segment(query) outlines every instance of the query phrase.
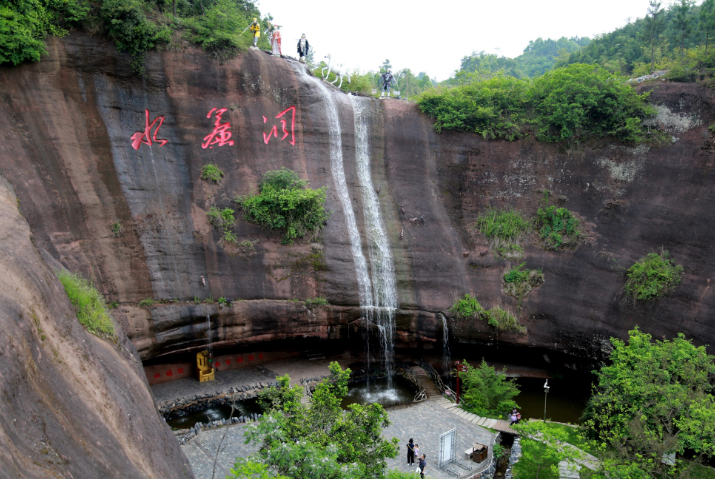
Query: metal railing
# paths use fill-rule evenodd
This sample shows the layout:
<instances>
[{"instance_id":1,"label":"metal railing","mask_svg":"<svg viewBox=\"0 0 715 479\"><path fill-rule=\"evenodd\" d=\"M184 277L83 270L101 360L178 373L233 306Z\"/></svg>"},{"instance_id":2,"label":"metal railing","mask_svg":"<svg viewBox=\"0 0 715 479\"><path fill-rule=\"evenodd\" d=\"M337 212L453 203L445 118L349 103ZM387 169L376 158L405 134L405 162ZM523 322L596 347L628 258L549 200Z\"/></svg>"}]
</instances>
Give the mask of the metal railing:
<instances>
[{"instance_id":1,"label":"metal railing","mask_svg":"<svg viewBox=\"0 0 715 479\"><path fill-rule=\"evenodd\" d=\"M444 394L448 392L453 399L456 395L455 393L449 386L445 385L441 377L431 364L424 360L424 358L420 358L420 367L425 370L439 391Z\"/></svg>"},{"instance_id":2,"label":"metal railing","mask_svg":"<svg viewBox=\"0 0 715 479\"><path fill-rule=\"evenodd\" d=\"M419 381L416 376L414 372L408 364L403 362L396 362L395 367L396 371L416 387L417 391L415 396L412 402L419 402L423 401L427 399L427 395L425 390L423 386Z\"/></svg>"}]
</instances>

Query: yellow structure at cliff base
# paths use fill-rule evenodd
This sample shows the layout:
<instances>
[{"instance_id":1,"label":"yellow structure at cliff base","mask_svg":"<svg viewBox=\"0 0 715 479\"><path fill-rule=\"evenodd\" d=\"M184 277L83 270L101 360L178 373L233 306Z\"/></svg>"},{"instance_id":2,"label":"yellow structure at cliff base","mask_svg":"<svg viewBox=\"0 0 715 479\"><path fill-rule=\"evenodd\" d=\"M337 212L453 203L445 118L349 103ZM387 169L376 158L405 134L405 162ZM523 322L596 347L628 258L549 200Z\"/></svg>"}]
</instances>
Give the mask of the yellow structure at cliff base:
<instances>
[{"instance_id":1,"label":"yellow structure at cliff base","mask_svg":"<svg viewBox=\"0 0 715 479\"><path fill-rule=\"evenodd\" d=\"M200 382L211 381L215 379L215 375L214 368L209 365L209 356L208 351L203 351L198 353L197 354L197 377Z\"/></svg>"}]
</instances>

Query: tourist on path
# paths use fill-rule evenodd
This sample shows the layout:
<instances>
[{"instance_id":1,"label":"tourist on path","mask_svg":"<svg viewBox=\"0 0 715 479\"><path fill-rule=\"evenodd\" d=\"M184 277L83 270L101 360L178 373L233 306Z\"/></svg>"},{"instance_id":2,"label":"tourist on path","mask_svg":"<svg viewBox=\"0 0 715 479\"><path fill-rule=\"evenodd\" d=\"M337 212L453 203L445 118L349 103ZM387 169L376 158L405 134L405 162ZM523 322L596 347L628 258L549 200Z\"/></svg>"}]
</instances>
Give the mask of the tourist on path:
<instances>
[{"instance_id":1,"label":"tourist on path","mask_svg":"<svg viewBox=\"0 0 715 479\"><path fill-rule=\"evenodd\" d=\"M415 453L414 445L413 442L413 438L410 438L407 447L407 462L408 466L410 465L414 465Z\"/></svg>"},{"instance_id":2,"label":"tourist on path","mask_svg":"<svg viewBox=\"0 0 715 479\"><path fill-rule=\"evenodd\" d=\"M415 444L414 449L415 457L417 457L418 461L421 456L420 457L420 452L419 445L417 444Z\"/></svg>"},{"instance_id":3,"label":"tourist on path","mask_svg":"<svg viewBox=\"0 0 715 479\"><path fill-rule=\"evenodd\" d=\"M419 459L420 477L424 479L425 475L426 463L426 454L422 454L421 458Z\"/></svg>"}]
</instances>

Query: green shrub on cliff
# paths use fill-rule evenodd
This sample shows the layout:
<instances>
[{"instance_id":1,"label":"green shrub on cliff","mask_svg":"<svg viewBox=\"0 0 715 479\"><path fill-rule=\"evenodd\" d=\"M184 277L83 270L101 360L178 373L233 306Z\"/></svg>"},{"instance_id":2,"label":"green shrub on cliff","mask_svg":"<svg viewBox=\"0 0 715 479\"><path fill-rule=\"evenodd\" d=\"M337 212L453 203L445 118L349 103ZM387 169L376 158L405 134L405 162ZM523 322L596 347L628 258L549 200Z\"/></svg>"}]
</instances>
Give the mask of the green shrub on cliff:
<instances>
[{"instance_id":1,"label":"green shrub on cliff","mask_svg":"<svg viewBox=\"0 0 715 479\"><path fill-rule=\"evenodd\" d=\"M207 164L202 167L202 171L201 178L202 179L208 182L218 183L222 179L224 175L223 171L215 165L211 164Z\"/></svg>"},{"instance_id":2,"label":"green shrub on cliff","mask_svg":"<svg viewBox=\"0 0 715 479\"><path fill-rule=\"evenodd\" d=\"M59 36L64 36L67 32L67 27L78 24L86 17L88 9L83 2L76 0L16 0L0 3L0 63L11 63L17 65L25 61L39 61L41 56L47 53L44 44L44 40L48 34Z\"/></svg>"},{"instance_id":3,"label":"green shrub on cliff","mask_svg":"<svg viewBox=\"0 0 715 479\"><path fill-rule=\"evenodd\" d=\"M513 78L501 75L455 87L428 90L416 99L421 110L435 119L435 131L458 130L475 132L487 139L501 139L511 141L530 135L543 142L578 142L593 138L608 137L630 142L641 142L657 136L642 125L642 120L653 114L653 108L647 103L648 93L640 95L622 80L604 69L593 65L574 64L548 72L535 80Z\"/></svg>"},{"instance_id":4,"label":"green shrub on cliff","mask_svg":"<svg viewBox=\"0 0 715 479\"><path fill-rule=\"evenodd\" d=\"M248 0L203 0L199 2L180 0L175 2L142 0L98 0L91 2L84 0L14 0L10 2L0 2L0 64L11 62L16 65L25 61L38 61L45 52L44 39L49 34L60 36L65 35L70 27L84 30L93 35L102 35L114 43L119 51L128 53L133 57L132 64L135 71L142 72L144 56L150 50L158 45L189 41L199 45L219 60L246 49L252 42L251 33L244 31L254 17L262 18L255 3ZM259 42L259 48L269 48L269 42L263 34ZM270 16L260 21L264 29Z\"/></svg>"},{"instance_id":5,"label":"green shrub on cliff","mask_svg":"<svg viewBox=\"0 0 715 479\"><path fill-rule=\"evenodd\" d=\"M640 300L644 301L653 300L666 295L681 283L683 272L683 267L676 264L670 259L667 250L660 253L651 253L641 258L627 270L624 291L627 296L631 297L636 301Z\"/></svg>"},{"instance_id":6,"label":"green shrub on cliff","mask_svg":"<svg viewBox=\"0 0 715 479\"><path fill-rule=\"evenodd\" d=\"M503 279L503 289L505 293L518 299L528 296L532 289L537 287L544 283L544 276L541 270L523 270L526 263L522 263L517 267L513 268L505 273Z\"/></svg>"},{"instance_id":7,"label":"green shrub on cliff","mask_svg":"<svg viewBox=\"0 0 715 479\"><path fill-rule=\"evenodd\" d=\"M330 215L324 208L326 188L312 189L308 187L308 182L300 179L296 173L286 168L280 170L270 171L265 174L259 186L259 194L238 197L234 199L241 206L246 221L271 229L276 229L284 232L282 244L291 244L295 239L317 234L323 227Z\"/></svg>"},{"instance_id":8,"label":"green shrub on cliff","mask_svg":"<svg viewBox=\"0 0 715 479\"><path fill-rule=\"evenodd\" d=\"M465 294L464 298L457 300L450 309L449 311L453 313L460 318L463 319L475 318L482 314L485 310L475 298L469 294Z\"/></svg>"},{"instance_id":9,"label":"green shrub on cliff","mask_svg":"<svg viewBox=\"0 0 715 479\"><path fill-rule=\"evenodd\" d=\"M223 240L227 243L238 244L238 238L232 230L235 223L235 210L228 208L220 209L216 207L212 206L207 213L209 223L222 233Z\"/></svg>"},{"instance_id":10,"label":"green shrub on cliff","mask_svg":"<svg viewBox=\"0 0 715 479\"><path fill-rule=\"evenodd\" d=\"M70 273L66 271L62 271L57 275L64 288L70 301L75 309L78 320L89 332L99 336L108 336L113 337L115 333L114 325L109 316L108 310L103 296L86 280L78 275Z\"/></svg>"},{"instance_id":11,"label":"green shrub on cliff","mask_svg":"<svg viewBox=\"0 0 715 479\"><path fill-rule=\"evenodd\" d=\"M479 319L486 322L491 326L501 331L514 331L524 335L527 331L526 328L518 323L518 319L509 311L497 306L489 310L485 310L477 300L469 294L465 294L464 298L457 300L449 310L451 312L461 319Z\"/></svg>"},{"instance_id":12,"label":"green shrub on cliff","mask_svg":"<svg viewBox=\"0 0 715 479\"><path fill-rule=\"evenodd\" d=\"M543 245L547 249L555 250L566 247L575 247L578 240L581 236L581 232L579 228L579 220L567 209L562 207L558 208L554 205L538 209L534 224L538 232Z\"/></svg>"}]
</instances>

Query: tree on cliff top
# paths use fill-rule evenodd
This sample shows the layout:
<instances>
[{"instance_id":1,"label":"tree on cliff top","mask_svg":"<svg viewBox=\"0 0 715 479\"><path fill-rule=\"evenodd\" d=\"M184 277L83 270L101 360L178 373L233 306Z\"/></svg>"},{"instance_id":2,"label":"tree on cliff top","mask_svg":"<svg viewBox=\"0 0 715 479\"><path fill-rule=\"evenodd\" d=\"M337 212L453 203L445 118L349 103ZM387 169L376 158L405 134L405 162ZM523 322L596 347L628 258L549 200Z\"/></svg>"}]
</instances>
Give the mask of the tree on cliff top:
<instances>
[{"instance_id":1,"label":"tree on cliff top","mask_svg":"<svg viewBox=\"0 0 715 479\"><path fill-rule=\"evenodd\" d=\"M308 407L300 402L302 394L300 386L290 386L290 378L286 376L278 377L279 387L270 389L262 393L261 400L271 411L246 432L247 441L260 445L260 451L249 460L255 463L263 464L265 473L281 475L297 479L321 479L325 478L346 479L382 478L387 466L386 459L397 456L397 439L388 440L382 437L382 430L389 425L388 413L378 404L363 405L353 404L344 412L340 405L348 390L349 369L342 370L338 363L334 362L329 365L331 376L325 379L316 387ZM239 475L249 461L238 460L232 478L251 477Z\"/></svg>"},{"instance_id":2,"label":"tree on cliff top","mask_svg":"<svg viewBox=\"0 0 715 479\"><path fill-rule=\"evenodd\" d=\"M11 2L0 2L0 64L11 62L16 65L25 61L39 61L42 54L46 54L44 39L48 34L62 36L73 28L108 37L116 46L119 52L129 53L133 59L132 63L135 71L142 71L143 59L147 51L158 45L170 45L188 40L200 46L217 58L224 58L246 49L252 42L251 34L244 31L254 17L261 18L260 12L253 2L246 0L203 0L199 2L158 0L98 0L91 2L87 0L18 0ZM259 41L259 48L269 48L268 40L263 35ZM271 16L261 19L262 24L271 19ZM184 35L173 35L180 31Z\"/></svg>"},{"instance_id":3,"label":"tree on cliff top","mask_svg":"<svg viewBox=\"0 0 715 479\"><path fill-rule=\"evenodd\" d=\"M683 453L687 451L701 458L715 457L715 400L714 396L715 357L707 354L705 347L696 347L680 333L674 340L652 341L651 336L636 329L629 332L629 339L627 343L617 339L610 339L613 347L609 365L596 372L598 383L585 413L585 426L597 440L604 456L604 466L611 477L632 477L620 475L626 465L642 474L636 477L664 477L675 472L678 467L662 463L663 454L676 452Z\"/></svg>"}]
</instances>

